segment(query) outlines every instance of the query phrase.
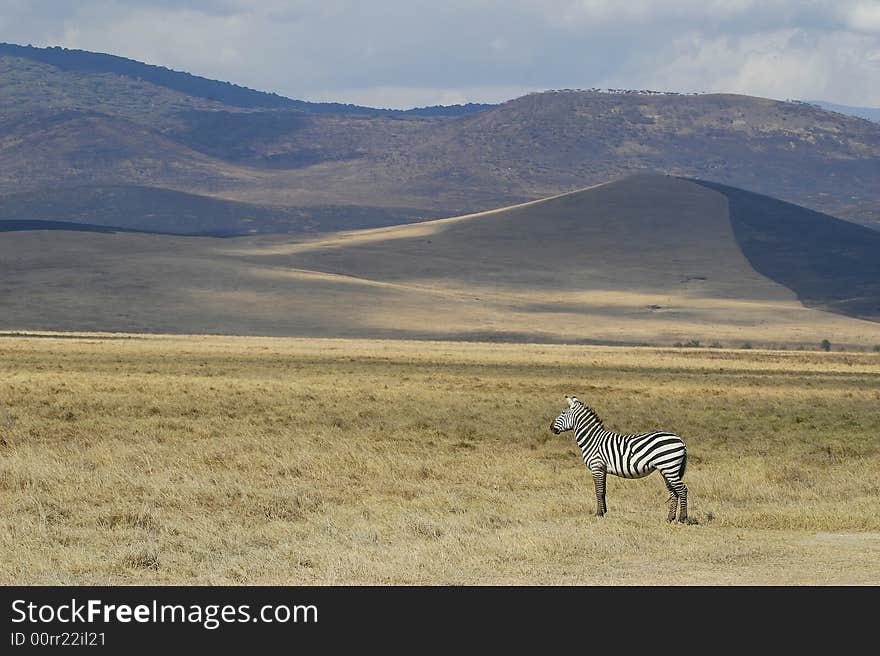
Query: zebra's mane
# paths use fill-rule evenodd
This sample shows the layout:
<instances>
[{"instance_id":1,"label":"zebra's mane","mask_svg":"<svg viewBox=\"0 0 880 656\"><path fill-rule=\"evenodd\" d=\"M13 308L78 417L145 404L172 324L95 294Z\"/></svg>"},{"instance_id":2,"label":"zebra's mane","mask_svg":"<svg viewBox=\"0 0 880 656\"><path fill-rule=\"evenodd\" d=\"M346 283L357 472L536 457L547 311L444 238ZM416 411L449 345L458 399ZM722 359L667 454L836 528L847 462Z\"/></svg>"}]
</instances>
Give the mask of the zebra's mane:
<instances>
[{"instance_id":1,"label":"zebra's mane","mask_svg":"<svg viewBox=\"0 0 880 656\"><path fill-rule=\"evenodd\" d=\"M580 401L578 401L581 407L586 413L588 417L596 420L599 426L604 426L604 422L595 410L589 406Z\"/></svg>"}]
</instances>

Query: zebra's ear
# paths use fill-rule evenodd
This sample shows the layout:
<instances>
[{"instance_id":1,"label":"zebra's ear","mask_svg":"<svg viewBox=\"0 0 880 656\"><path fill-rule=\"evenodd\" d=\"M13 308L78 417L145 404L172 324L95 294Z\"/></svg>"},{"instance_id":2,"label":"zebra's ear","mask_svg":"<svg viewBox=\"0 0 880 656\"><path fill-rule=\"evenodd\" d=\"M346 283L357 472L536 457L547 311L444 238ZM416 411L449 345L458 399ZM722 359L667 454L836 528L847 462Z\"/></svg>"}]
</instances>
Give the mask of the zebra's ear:
<instances>
[{"instance_id":1,"label":"zebra's ear","mask_svg":"<svg viewBox=\"0 0 880 656\"><path fill-rule=\"evenodd\" d=\"M565 397L569 407L574 407L574 406L577 401L578 400L574 397L569 397L567 394Z\"/></svg>"}]
</instances>

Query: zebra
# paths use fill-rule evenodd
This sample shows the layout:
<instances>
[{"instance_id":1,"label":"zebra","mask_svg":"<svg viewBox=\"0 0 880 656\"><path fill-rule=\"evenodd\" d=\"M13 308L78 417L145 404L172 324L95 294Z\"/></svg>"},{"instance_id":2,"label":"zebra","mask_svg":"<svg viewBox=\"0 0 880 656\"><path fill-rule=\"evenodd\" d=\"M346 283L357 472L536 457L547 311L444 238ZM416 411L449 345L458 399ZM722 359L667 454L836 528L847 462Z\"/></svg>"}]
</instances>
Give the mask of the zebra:
<instances>
[{"instance_id":1,"label":"zebra","mask_svg":"<svg viewBox=\"0 0 880 656\"><path fill-rule=\"evenodd\" d=\"M626 478L641 478L657 470L662 474L670 494L667 501L669 522L675 521L678 509L678 522L687 523L687 502L688 490L683 480L687 462L687 450L682 438L675 434L663 431L624 435L606 429L595 411L577 399L566 395L567 407L550 425L551 432L557 435L565 431L574 430L576 441L582 452L584 463L590 471L594 481L597 503L596 516L602 517L607 511L605 499L606 473Z\"/></svg>"}]
</instances>

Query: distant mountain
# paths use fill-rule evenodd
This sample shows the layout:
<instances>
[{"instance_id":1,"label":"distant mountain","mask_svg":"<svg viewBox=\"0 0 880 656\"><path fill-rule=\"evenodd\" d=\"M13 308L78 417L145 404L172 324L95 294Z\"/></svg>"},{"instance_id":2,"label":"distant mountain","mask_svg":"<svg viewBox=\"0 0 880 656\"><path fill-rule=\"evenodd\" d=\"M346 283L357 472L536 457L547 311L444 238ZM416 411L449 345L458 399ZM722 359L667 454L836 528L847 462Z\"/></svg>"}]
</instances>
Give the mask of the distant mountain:
<instances>
[{"instance_id":1,"label":"distant mountain","mask_svg":"<svg viewBox=\"0 0 880 656\"><path fill-rule=\"evenodd\" d=\"M464 103L466 104L446 105L438 105L414 108L407 110L399 110L401 114L424 116L462 116L477 113L491 108L497 106L496 104L476 103Z\"/></svg>"},{"instance_id":2,"label":"distant mountain","mask_svg":"<svg viewBox=\"0 0 880 656\"><path fill-rule=\"evenodd\" d=\"M234 107L250 109L297 109L312 113L350 113L371 115L382 114L442 115L457 116L475 112L491 106L473 103L462 105L436 106L403 110L378 109L342 103L317 103L292 99L273 93L258 91L228 82L214 80L114 55L59 47L40 48L6 43L0 43L0 56L17 57L47 64L63 71L92 74L111 74L145 82L190 96Z\"/></svg>"},{"instance_id":3,"label":"distant mountain","mask_svg":"<svg viewBox=\"0 0 880 656\"><path fill-rule=\"evenodd\" d=\"M238 107L255 108L276 108L294 105L295 101L274 94L257 91L230 83L213 80L113 55L58 47L41 48L5 43L0 43L0 55L23 58L48 64L61 70L99 74L109 73L144 81L189 95Z\"/></svg>"},{"instance_id":4,"label":"distant mountain","mask_svg":"<svg viewBox=\"0 0 880 656\"><path fill-rule=\"evenodd\" d=\"M469 105L397 111L328 103L307 103L108 55L54 48L43 49L8 45L0 46L0 219L63 220L182 232L292 232L366 227L450 216L552 195L641 171L703 179L758 192L867 225L880 226L880 125L800 103L725 94L691 95L632 92L565 91L532 94L497 105Z\"/></svg>"},{"instance_id":5,"label":"distant mountain","mask_svg":"<svg viewBox=\"0 0 880 656\"><path fill-rule=\"evenodd\" d=\"M812 100L807 102L830 111L866 119L875 122L880 122L880 108L857 107L853 106L841 105L824 101L818 101Z\"/></svg>"},{"instance_id":6,"label":"distant mountain","mask_svg":"<svg viewBox=\"0 0 880 656\"><path fill-rule=\"evenodd\" d=\"M880 342L880 232L735 188L667 176L638 175L558 196L476 214L408 225L321 235L260 235L226 240L58 229L9 232L0 236L0 269L7 294L0 295L0 330L81 330L599 343L642 343L666 345L682 342L814 347L828 337L836 346L870 349Z\"/></svg>"}]
</instances>

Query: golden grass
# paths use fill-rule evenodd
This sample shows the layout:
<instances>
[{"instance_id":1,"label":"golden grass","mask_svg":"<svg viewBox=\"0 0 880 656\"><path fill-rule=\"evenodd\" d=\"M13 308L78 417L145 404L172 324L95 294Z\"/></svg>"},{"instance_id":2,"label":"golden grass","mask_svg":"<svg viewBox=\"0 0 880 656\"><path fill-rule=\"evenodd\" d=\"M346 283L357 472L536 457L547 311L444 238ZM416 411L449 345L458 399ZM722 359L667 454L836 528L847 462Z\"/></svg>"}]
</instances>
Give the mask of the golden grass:
<instances>
[{"instance_id":1,"label":"golden grass","mask_svg":"<svg viewBox=\"0 0 880 656\"><path fill-rule=\"evenodd\" d=\"M863 354L299 339L93 335L0 338L0 572L0 583L321 584L486 584L490 583L755 584L880 583L880 412L880 355ZM665 489L657 475L636 482L609 478L608 517L595 519L592 486L570 436L553 437L547 429L567 393L575 393L597 409L611 427L633 431L661 427L679 432L689 444L688 480L695 526L665 523Z\"/></svg>"}]
</instances>

